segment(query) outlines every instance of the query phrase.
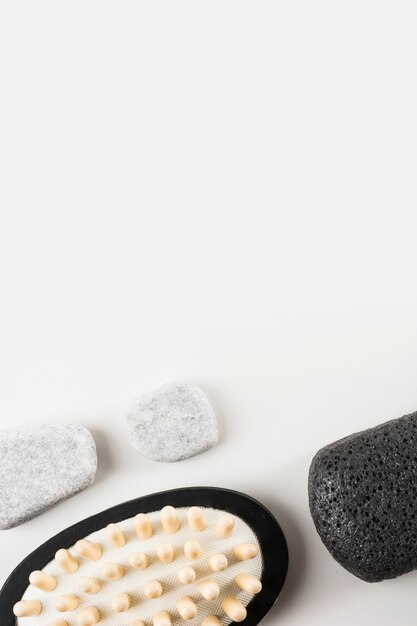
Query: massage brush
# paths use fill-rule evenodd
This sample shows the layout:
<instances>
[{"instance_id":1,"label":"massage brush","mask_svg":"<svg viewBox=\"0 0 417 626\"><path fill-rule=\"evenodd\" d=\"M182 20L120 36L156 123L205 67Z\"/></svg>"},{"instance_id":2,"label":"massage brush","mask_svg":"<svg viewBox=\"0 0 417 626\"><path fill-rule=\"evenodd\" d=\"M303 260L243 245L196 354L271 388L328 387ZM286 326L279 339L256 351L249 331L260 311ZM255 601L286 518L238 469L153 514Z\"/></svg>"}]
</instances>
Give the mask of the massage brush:
<instances>
[{"instance_id":1,"label":"massage brush","mask_svg":"<svg viewBox=\"0 0 417 626\"><path fill-rule=\"evenodd\" d=\"M182 624L193 626L226 626L233 622L243 622L248 626L255 626L271 608L282 589L288 568L288 555L285 537L276 520L264 506L246 495L223 489L203 487L172 490L143 497L117 506L93 516L56 535L28 556L12 573L0 593L0 613L2 626L144 626L178 626Z\"/></svg>"}]
</instances>

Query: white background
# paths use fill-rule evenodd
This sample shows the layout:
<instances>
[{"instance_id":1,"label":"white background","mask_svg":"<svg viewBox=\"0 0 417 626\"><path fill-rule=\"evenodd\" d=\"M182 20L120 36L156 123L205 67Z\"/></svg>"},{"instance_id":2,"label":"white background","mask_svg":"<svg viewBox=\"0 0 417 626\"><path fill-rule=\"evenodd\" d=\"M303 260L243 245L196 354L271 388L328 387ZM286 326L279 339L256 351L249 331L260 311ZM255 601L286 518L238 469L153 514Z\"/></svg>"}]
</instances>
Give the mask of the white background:
<instances>
[{"instance_id":1,"label":"white background","mask_svg":"<svg viewBox=\"0 0 417 626\"><path fill-rule=\"evenodd\" d=\"M307 501L307 472L313 453L325 443L417 408L416 167L417 163L416 4L403 1L282 1L58 2L6 0L0 6L1 233L0 419L2 427L48 421L81 423L93 430L99 449L98 479L90 489L19 528L0 533L0 581L28 552L68 525L126 499L168 488L200 484L234 487L260 499L275 513L287 534L291 557L290 576L278 603L264 623L291 626L410 626L415 625L417 573L374 586L359 581L339 567L321 544L310 519ZM123 425L124 410L131 399L175 378L199 383L211 398L222 426L219 446L196 458L174 465L155 464L140 457L129 445Z\"/></svg>"}]
</instances>

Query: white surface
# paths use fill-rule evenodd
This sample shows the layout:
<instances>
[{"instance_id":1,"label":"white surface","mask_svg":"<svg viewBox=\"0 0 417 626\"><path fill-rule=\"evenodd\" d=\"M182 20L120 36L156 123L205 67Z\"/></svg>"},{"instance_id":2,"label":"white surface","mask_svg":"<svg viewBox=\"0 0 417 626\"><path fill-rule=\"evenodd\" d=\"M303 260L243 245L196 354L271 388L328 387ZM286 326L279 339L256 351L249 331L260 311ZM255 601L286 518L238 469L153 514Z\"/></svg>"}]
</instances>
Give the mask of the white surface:
<instances>
[{"instance_id":1,"label":"white surface","mask_svg":"<svg viewBox=\"0 0 417 626\"><path fill-rule=\"evenodd\" d=\"M62 575L62 571L54 560L43 569L58 580L58 584L54 593L41 592L30 585L22 598L40 600L43 606L42 615L30 619L24 618L17 620L19 626L48 626L55 620L62 617L75 626L75 613L59 614L54 607L55 598L65 594L75 595L80 598L79 610L94 605L99 609L101 620L108 626L126 626L138 618L151 626L153 615L160 611L167 611L173 616L177 616L176 626L200 626L203 617L210 614L223 615L222 624L226 625L232 622L223 613L221 604L226 596L234 594L246 606L254 596L238 588L234 582L236 575L246 572L260 578L262 570L262 558L260 554L251 560L240 562L233 558L232 548L239 543L257 542L256 536L248 525L241 519L235 516L236 524L233 535L227 539L217 539L214 527L221 514L217 509L204 509L208 528L202 532L191 531L186 522L186 508L178 509L181 519L181 527L177 533L166 535L159 525L159 511L150 514L155 534L150 539L141 540L136 537L133 518L121 521L120 526L128 539L124 548L113 548L106 538L105 529L91 534L87 537L104 547L101 559L95 562L80 559L79 571L73 575ZM98 594L79 594L76 581L83 576L90 576L102 580L101 569L107 562L123 564L125 574L121 580L104 583ZM197 617L187 622L179 617L176 609L177 601L186 596L193 598L198 607ZM217 601L207 601L201 598L198 588L198 583L210 579L215 580L222 590ZM111 606L111 599L120 593L127 593L132 597L132 604L128 612L115 614ZM219 553L226 554L230 566L223 572L213 573L207 565L208 556ZM162 542L167 542L175 547L175 560L169 564L161 564L156 555L156 548ZM142 571L137 571L129 566L128 557L135 552L143 552L149 556L149 567ZM190 540L198 540L202 549L201 558L190 562L183 554L184 543ZM159 599L147 599L143 592L143 585L155 579L162 583L163 593ZM194 567L197 575L196 583L184 585L178 581L177 571L186 566Z\"/></svg>"},{"instance_id":2,"label":"white surface","mask_svg":"<svg viewBox=\"0 0 417 626\"><path fill-rule=\"evenodd\" d=\"M346 2L225 2L16 2L0 4L1 213L0 246L1 288L0 413L3 426L43 421L78 422L92 429L99 447L99 473L94 487L25 525L0 535L0 576L2 580L27 553L61 529L108 506L139 495L177 486L202 484L234 487L261 499L277 515L286 532L292 559L288 581L277 606L264 623L291 626L411 626L415 624L417 573L373 586L353 578L333 561L316 535L307 506L307 470L315 450L334 439L417 408L416 167L417 123L415 2L358 1ZM215 449L177 465L159 465L143 459L130 446L121 420L127 403L171 379L186 379L201 385L211 398L221 422L221 441Z\"/></svg>"}]
</instances>

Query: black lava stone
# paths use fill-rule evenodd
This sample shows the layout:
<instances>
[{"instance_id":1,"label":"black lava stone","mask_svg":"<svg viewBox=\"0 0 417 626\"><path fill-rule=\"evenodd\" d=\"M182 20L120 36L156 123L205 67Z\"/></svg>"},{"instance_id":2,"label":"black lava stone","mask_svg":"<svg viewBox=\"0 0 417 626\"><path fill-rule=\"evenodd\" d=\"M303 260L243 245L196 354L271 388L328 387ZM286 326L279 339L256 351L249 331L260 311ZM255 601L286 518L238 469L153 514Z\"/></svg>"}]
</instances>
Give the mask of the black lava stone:
<instances>
[{"instance_id":1,"label":"black lava stone","mask_svg":"<svg viewBox=\"0 0 417 626\"><path fill-rule=\"evenodd\" d=\"M345 438L321 449L313 459L309 474L309 498L310 510L317 530L324 544L335 559L352 574L368 582L375 582L401 575L417 568L417 412Z\"/></svg>"}]
</instances>

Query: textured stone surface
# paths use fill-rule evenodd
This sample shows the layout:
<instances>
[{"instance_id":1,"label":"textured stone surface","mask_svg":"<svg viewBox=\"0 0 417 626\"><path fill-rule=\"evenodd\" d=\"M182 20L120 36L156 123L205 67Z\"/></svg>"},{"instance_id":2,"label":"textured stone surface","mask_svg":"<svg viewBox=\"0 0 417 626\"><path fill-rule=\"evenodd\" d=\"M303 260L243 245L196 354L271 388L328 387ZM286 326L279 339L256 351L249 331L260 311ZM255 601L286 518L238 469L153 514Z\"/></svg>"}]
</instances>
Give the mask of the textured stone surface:
<instances>
[{"instance_id":1,"label":"textured stone surface","mask_svg":"<svg viewBox=\"0 0 417 626\"><path fill-rule=\"evenodd\" d=\"M86 488L94 481L97 465L97 459L95 443L89 431L79 425L41 425L37 426L24 426L0 431L0 529L12 528L37 515L42 511Z\"/></svg>"},{"instance_id":2,"label":"textured stone surface","mask_svg":"<svg viewBox=\"0 0 417 626\"><path fill-rule=\"evenodd\" d=\"M216 444L218 439L218 427L215 414L205 395L200 388L195 385L187 383L171 383L158 388L155 392L134 401L128 409L127 420L130 441L135 448L146 457L155 461L172 462L182 460L198 454L210 448Z\"/></svg>"},{"instance_id":3,"label":"textured stone surface","mask_svg":"<svg viewBox=\"0 0 417 626\"><path fill-rule=\"evenodd\" d=\"M338 441L321 449L312 461L309 478L309 497L311 513L318 532L325 545L336 560L351 573L369 582L374 582L398 576L417 568L417 412Z\"/></svg>"}]
</instances>

